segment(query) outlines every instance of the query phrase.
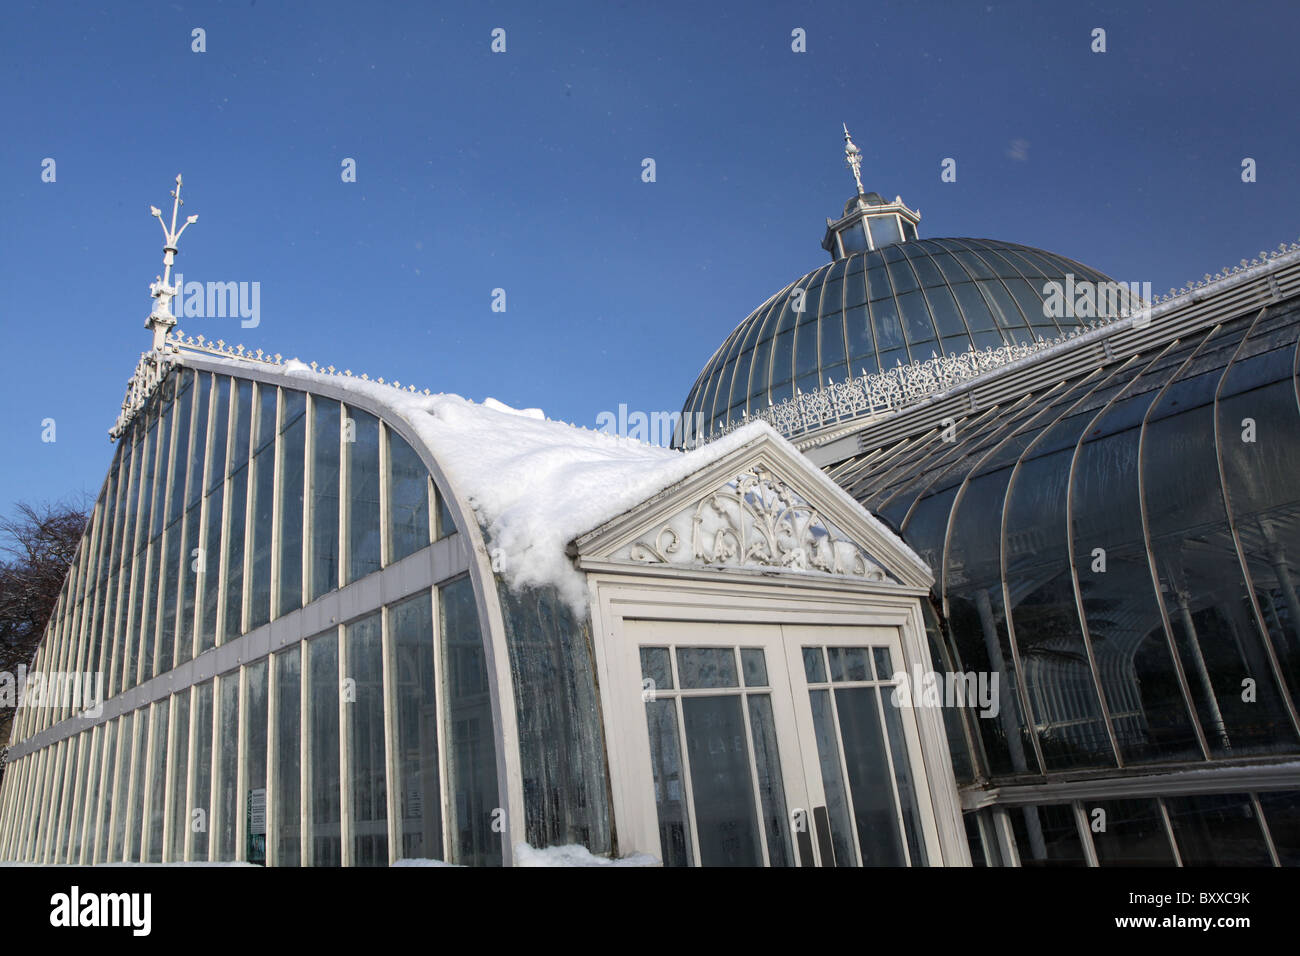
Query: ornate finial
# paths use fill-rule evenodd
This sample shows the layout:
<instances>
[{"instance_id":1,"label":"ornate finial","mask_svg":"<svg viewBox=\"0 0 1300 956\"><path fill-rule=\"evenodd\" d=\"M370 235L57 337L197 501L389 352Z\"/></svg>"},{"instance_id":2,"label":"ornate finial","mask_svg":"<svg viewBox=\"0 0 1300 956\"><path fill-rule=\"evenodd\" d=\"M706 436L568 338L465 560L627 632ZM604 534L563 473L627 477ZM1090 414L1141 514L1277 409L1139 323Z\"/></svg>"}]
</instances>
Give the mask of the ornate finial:
<instances>
[{"instance_id":1,"label":"ornate finial","mask_svg":"<svg viewBox=\"0 0 1300 956\"><path fill-rule=\"evenodd\" d=\"M154 335L153 347L156 351L164 346L168 332L177 322L170 309L170 302L178 290L170 285L170 275L175 256L178 251L177 244L179 238L186 228L197 221L198 215L188 216L178 231L177 224L179 209L183 202L180 196L182 177L178 174L176 178L176 188L170 192L174 200L170 228L163 221L161 210L154 206L150 207L151 214L160 221L164 234L164 273L150 285L151 294L156 300L153 310L146 320L145 327L151 329Z\"/></svg>"},{"instance_id":2,"label":"ornate finial","mask_svg":"<svg viewBox=\"0 0 1300 956\"><path fill-rule=\"evenodd\" d=\"M845 141L845 153L847 165L852 169L859 197L865 193L860 176L862 157L861 152L852 141L846 124L843 124Z\"/></svg>"}]
</instances>

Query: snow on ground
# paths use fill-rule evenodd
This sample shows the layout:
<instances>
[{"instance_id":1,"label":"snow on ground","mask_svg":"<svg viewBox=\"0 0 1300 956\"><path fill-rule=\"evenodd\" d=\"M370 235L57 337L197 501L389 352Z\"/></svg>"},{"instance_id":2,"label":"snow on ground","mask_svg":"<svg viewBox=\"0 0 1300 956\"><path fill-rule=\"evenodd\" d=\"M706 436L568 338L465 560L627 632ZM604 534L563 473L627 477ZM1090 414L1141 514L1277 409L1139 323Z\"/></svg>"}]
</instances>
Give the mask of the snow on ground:
<instances>
[{"instance_id":1,"label":"snow on ground","mask_svg":"<svg viewBox=\"0 0 1300 956\"><path fill-rule=\"evenodd\" d=\"M586 848L580 845L557 846L538 849L526 843L519 843L514 846L514 865L521 867L581 867L604 866L627 867L656 867L661 865L661 861L652 855L640 854L614 859L594 855Z\"/></svg>"}]
</instances>

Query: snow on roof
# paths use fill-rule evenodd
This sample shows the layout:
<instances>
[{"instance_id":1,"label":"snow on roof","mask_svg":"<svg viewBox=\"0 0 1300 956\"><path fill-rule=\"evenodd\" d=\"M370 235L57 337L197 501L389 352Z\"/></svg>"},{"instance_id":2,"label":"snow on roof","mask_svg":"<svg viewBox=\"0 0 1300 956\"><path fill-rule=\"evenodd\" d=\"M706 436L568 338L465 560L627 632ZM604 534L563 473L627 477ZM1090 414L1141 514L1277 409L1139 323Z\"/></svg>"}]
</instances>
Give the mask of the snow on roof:
<instances>
[{"instance_id":1,"label":"snow on roof","mask_svg":"<svg viewBox=\"0 0 1300 956\"><path fill-rule=\"evenodd\" d=\"M424 395L363 379L321 373L294 359L274 368L288 378L317 380L367 399L399 414L429 449L455 490L467 499L483 529L496 566L512 590L553 585L574 609L585 614L588 600L585 582L567 554L568 544L763 435L787 444L767 423L756 421L687 453L549 419L538 409L518 410L488 397L481 405L454 394ZM200 353L204 361L227 366L237 375L243 361ZM831 494L846 494L809 464Z\"/></svg>"},{"instance_id":2,"label":"snow on roof","mask_svg":"<svg viewBox=\"0 0 1300 956\"><path fill-rule=\"evenodd\" d=\"M539 409L517 410L490 397L480 404L453 394L423 395L362 379L319 373L295 359L275 368L288 378L315 379L373 401L399 414L427 446L456 490L468 500L494 554L494 563L512 589L554 585L569 604L585 613L587 602L586 584L565 552L569 543L763 434L780 437L765 423L754 423L700 449L686 453L607 433L547 419ZM236 375L243 362L199 352L203 360L230 367Z\"/></svg>"}]
</instances>

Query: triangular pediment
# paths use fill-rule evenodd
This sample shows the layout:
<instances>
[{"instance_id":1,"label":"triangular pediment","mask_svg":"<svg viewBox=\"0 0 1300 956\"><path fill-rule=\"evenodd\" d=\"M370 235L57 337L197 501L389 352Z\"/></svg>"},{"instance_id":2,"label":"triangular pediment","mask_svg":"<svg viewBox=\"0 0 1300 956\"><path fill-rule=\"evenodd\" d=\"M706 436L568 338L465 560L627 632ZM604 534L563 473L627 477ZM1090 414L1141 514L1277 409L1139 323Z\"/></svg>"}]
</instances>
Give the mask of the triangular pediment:
<instances>
[{"instance_id":1,"label":"triangular pediment","mask_svg":"<svg viewBox=\"0 0 1300 956\"><path fill-rule=\"evenodd\" d=\"M726 455L703 466L699 471L575 541L571 549L583 560L633 565L690 568L730 568L775 573L830 575L855 581L929 588L932 578L929 569L913 551L796 450L774 434L765 434Z\"/></svg>"}]
</instances>

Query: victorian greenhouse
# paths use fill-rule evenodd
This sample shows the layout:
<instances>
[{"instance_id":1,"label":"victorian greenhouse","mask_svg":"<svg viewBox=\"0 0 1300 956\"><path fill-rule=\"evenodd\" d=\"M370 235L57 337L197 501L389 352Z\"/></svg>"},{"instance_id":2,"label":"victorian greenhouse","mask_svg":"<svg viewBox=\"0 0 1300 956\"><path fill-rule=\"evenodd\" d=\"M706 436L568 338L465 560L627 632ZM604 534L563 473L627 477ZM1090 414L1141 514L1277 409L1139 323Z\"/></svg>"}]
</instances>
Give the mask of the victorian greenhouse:
<instances>
[{"instance_id":1,"label":"victorian greenhouse","mask_svg":"<svg viewBox=\"0 0 1300 956\"><path fill-rule=\"evenodd\" d=\"M1296 474L1300 464L1300 246L1278 249L1160 298L1056 254L1000 240L919 238L920 213L861 188L856 147L845 137L858 191L822 239L830 262L778 290L721 343L685 399L675 449L549 421L539 412L464 400L184 336L171 312L175 210L144 352L113 430L115 455L28 678L49 690L71 675L96 675L102 695L18 708L0 793L0 859L53 863L244 861L278 866L385 865L405 860L512 866L552 851L662 866L1294 865L1300 862L1300 607L1292 563L1300 554Z\"/></svg>"}]
</instances>

